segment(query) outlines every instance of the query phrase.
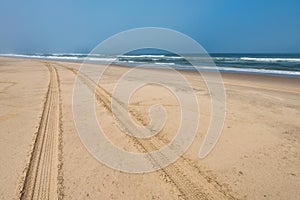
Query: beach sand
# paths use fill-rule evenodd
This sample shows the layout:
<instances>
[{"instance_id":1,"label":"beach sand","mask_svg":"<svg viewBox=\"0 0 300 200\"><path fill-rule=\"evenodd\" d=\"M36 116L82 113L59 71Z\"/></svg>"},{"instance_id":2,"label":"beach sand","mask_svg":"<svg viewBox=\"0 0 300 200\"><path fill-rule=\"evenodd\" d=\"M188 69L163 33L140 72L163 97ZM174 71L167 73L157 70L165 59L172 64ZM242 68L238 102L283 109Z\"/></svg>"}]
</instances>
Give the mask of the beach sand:
<instances>
[{"instance_id":1,"label":"beach sand","mask_svg":"<svg viewBox=\"0 0 300 200\"><path fill-rule=\"evenodd\" d=\"M211 113L211 99L205 84L196 72L181 72L190 82L195 91L199 102L200 116L200 124L196 137L188 150L174 163L161 170L149 173L136 174L121 172L110 168L96 160L87 150L78 136L73 118L72 107L72 99L73 85L80 63L10 58L2 57L0 61L0 169L0 199L31 199L80 199L300 199L300 79L259 75L222 73L226 91L226 117L224 127L218 142L212 152L205 159L199 159L198 154L209 125ZM178 127L180 110L178 100L167 90L156 85L149 85L134 94L129 106L133 120L144 125L150 122L147 111L150 106L159 103L164 106L168 117L164 128L158 136L150 139L137 140L123 133L116 124L112 115L103 103L95 102L97 118L108 138L117 146L127 151L138 152L152 151L171 141ZM118 79L131 68L112 66L105 74L99 84L107 91L111 93ZM129 81L136 82L143 80L152 69L141 69L144 75ZM161 73L168 73L162 69Z\"/></svg>"}]
</instances>

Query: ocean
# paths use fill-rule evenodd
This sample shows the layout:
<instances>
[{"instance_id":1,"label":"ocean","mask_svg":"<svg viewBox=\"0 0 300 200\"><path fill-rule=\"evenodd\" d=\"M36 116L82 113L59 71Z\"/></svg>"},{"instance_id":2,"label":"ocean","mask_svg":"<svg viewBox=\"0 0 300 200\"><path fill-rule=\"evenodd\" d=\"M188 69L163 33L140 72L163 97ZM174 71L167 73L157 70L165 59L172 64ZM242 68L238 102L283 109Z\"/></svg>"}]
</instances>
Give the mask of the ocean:
<instances>
[{"instance_id":1,"label":"ocean","mask_svg":"<svg viewBox=\"0 0 300 200\"><path fill-rule=\"evenodd\" d=\"M84 61L104 64L111 63L127 66L144 66L156 68L163 68L167 66L181 70L195 70L195 66L200 70L208 71L213 70L212 67L205 66L206 60L202 55L190 54L183 55L186 59L182 57L174 54L138 54L118 55L96 54L91 55L74 53L66 53L64 54L0 54L0 56L19 57L26 58L41 59L58 60L63 61L84 62ZM300 77L300 54L210 54L210 56L220 72L243 73L265 74L270 75L283 76ZM193 61L194 66L193 67L189 61Z\"/></svg>"}]
</instances>

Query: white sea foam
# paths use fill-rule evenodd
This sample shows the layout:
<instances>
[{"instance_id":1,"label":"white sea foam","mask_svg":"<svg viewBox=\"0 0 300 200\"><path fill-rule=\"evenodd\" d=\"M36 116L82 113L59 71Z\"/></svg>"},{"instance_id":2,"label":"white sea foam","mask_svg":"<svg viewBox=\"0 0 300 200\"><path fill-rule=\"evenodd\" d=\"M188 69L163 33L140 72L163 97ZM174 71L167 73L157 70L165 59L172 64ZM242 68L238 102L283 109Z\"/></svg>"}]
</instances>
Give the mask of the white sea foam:
<instances>
[{"instance_id":1,"label":"white sea foam","mask_svg":"<svg viewBox=\"0 0 300 200\"><path fill-rule=\"evenodd\" d=\"M118 56L118 58L163 58L167 56L164 55L122 55Z\"/></svg>"},{"instance_id":2,"label":"white sea foam","mask_svg":"<svg viewBox=\"0 0 300 200\"><path fill-rule=\"evenodd\" d=\"M158 62L154 62L155 65L175 65L175 63L164 63Z\"/></svg>"},{"instance_id":3,"label":"white sea foam","mask_svg":"<svg viewBox=\"0 0 300 200\"><path fill-rule=\"evenodd\" d=\"M223 72L233 72L248 73L265 74L283 75L292 76L299 76L300 78L300 71L294 71L276 70L259 69L249 68L243 68L225 67L206 67L200 66L202 67L196 67L200 70L204 70L213 71L217 70ZM192 67L191 69L193 69Z\"/></svg>"},{"instance_id":4,"label":"white sea foam","mask_svg":"<svg viewBox=\"0 0 300 200\"><path fill-rule=\"evenodd\" d=\"M99 61L108 62L112 62L116 61L116 58L100 58L90 57L86 57L88 58L83 58L87 61Z\"/></svg>"},{"instance_id":5,"label":"white sea foam","mask_svg":"<svg viewBox=\"0 0 300 200\"><path fill-rule=\"evenodd\" d=\"M85 58L86 54L53 54L49 55L37 54L33 55L17 54L0 54L0 56L13 57L27 58L42 59L62 60L83 61L85 60L88 61L93 61L108 62L112 62L116 60L116 58L112 58L106 57L103 58L99 57L86 57Z\"/></svg>"},{"instance_id":6,"label":"white sea foam","mask_svg":"<svg viewBox=\"0 0 300 200\"><path fill-rule=\"evenodd\" d=\"M263 58L247 57L242 57L239 59L246 61L253 61L268 62L282 62L280 61L285 62L300 62L300 58Z\"/></svg>"},{"instance_id":7,"label":"white sea foam","mask_svg":"<svg viewBox=\"0 0 300 200\"><path fill-rule=\"evenodd\" d=\"M66 60L74 60L83 59L76 56L56 56L52 54L51 56L49 55L43 55L39 54L33 55L15 54L0 54L0 56L13 57L28 58L45 59L54 59L63 60L61 59Z\"/></svg>"},{"instance_id":8,"label":"white sea foam","mask_svg":"<svg viewBox=\"0 0 300 200\"><path fill-rule=\"evenodd\" d=\"M219 60L223 61L221 60L232 61L239 61L240 59L241 58L231 57L212 57L213 60Z\"/></svg>"}]
</instances>

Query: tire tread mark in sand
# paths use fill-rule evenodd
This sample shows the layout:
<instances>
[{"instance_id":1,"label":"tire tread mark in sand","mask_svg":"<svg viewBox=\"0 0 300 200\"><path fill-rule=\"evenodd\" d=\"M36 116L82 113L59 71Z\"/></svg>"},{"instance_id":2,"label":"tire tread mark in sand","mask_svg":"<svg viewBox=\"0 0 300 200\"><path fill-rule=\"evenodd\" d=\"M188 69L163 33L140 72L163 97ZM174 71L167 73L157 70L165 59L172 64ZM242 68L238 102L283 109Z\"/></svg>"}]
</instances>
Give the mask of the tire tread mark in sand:
<instances>
[{"instance_id":1,"label":"tire tread mark in sand","mask_svg":"<svg viewBox=\"0 0 300 200\"><path fill-rule=\"evenodd\" d=\"M204 192L208 188L204 188L205 184L211 184L207 179L207 177L202 178L201 180L206 180L203 188L193 183L184 172L185 166L174 163L173 164L159 170L163 173L163 177L167 183L172 183L177 189L180 193L180 198L185 199L214 199L214 197L224 198L231 199L236 199L234 197L215 185L210 185L208 192ZM56 65L60 66L69 70L79 77L82 82L87 85L88 88L96 92L96 97L112 115L112 112L110 106L110 99L113 98L105 89L98 85L92 80L84 74L79 72L77 69L60 64L56 63ZM144 152L148 152L152 151L157 148L158 143L162 142L159 137L155 139L157 140L151 141L147 140L143 140L130 136L126 134L135 144L139 146L138 151L142 148ZM159 162L148 153L150 161L155 165L161 166ZM161 159L168 159L165 155L161 154ZM123 131L127 131L126 129L126 125L122 124ZM195 165L192 165L191 162L184 162L191 166L195 168ZM133 116L139 118L139 122L143 118L139 116ZM119 104L119 106L122 106L122 103L115 99ZM115 118L121 123L123 122ZM199 175L203 176L202 174Z\"/></svg>"},{"instance_id":2,"label":"tire tread mark in sand","mask_svg":"<svg viewBox=\"0 0 300 200\"><path fill-rule=\"evenodd\" d=\"M59 182L59 178L60 174L58 166L60 165L59 157L62 152L60 149L60 145L62 134L60 131L60 112L61 108L60 101L60 90L59 86L60 84L58 74L56 68L55 68L45 61L44 65L48 68L50 75L49 83L41 119L38 130L33 140L33 145L28 165L26 169L26 174L22 184L22 187L19 194L19 199L60 199Z\"/></svg>"},{"instance_id":3,"label":"tire tread mark in sand","mask_svg":"<svg viewBox=\"0 0 300 200\"><path fill-rule=\"evenodd\" d=\"M62 114L62 99L61 95L59 95L59 123L58 148L58 165L57 187L57 198L58 200L62 200L64 197L64 184L63 165L63 133ZM61 91L60 82L61 84L59 74L57 73L58 84L59 90L59 94L62 94Z\"/></svg>"}]
</instances>

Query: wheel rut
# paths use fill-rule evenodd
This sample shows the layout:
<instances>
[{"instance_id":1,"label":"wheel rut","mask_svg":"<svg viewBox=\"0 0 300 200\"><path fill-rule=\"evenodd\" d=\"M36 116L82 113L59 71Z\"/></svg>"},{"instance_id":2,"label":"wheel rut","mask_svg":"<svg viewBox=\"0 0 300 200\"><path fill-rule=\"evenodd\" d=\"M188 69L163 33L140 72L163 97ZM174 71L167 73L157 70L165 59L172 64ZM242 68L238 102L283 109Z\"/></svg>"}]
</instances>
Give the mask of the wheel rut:
<instances>
[{"instance_id":1,"label":"wheel rut","mask_svg":"<svg viewBox=\"0 0 300 200\"><path fill-rule=\"evenodd\" d=\"M19 193L19 199L62 199L63 195L62 187L63 181L61 169L62 165L62 139L61 122L60 87L60 80L56 68L47 62L43 64L48 68L50 76L46 98L38 130L34 137L29 162L26 168L26 173L22 183L22 187Z\"/></svg>"},{"instance_id":2,"label":"wheel rut","mask_svg":"<svg viewBox=\"0 0 300 200\"><path fill-rule=\"evenodd\" d=\"M158 170L165 182L171 184L176 187L180 194L177 198L184 199L238 199L232 195L229 188L225 188L222 184L210 177L204 172L193 162L187 158L181 156L178 161L162 169ZM55 64L70 71L80 78L81 81L91 90L95 93L97 99L107 110L111 114L113 113L110 107L113 96L102 87L97 84L87 76L76 69L62 64L57 63ZM168 142L159 137L154 136L154 140L146 140L130 136L126 134L135 145L137 149L143 153L148 153L149 160L155 165L161 166L160 161L152 157L150 153L162 144L166 144ZM124 129L123 132L127 132L133 129L125 124L126 120L117 118L121 116L114 115ZM123 103L115 99L114 100L119 103L115 111L122 113L124 109ZM143 124L143 117L138 114L136 114L135 118ZM159 160L168 160L167 156L161 153Z\"/></svg>"}]
</instances>

